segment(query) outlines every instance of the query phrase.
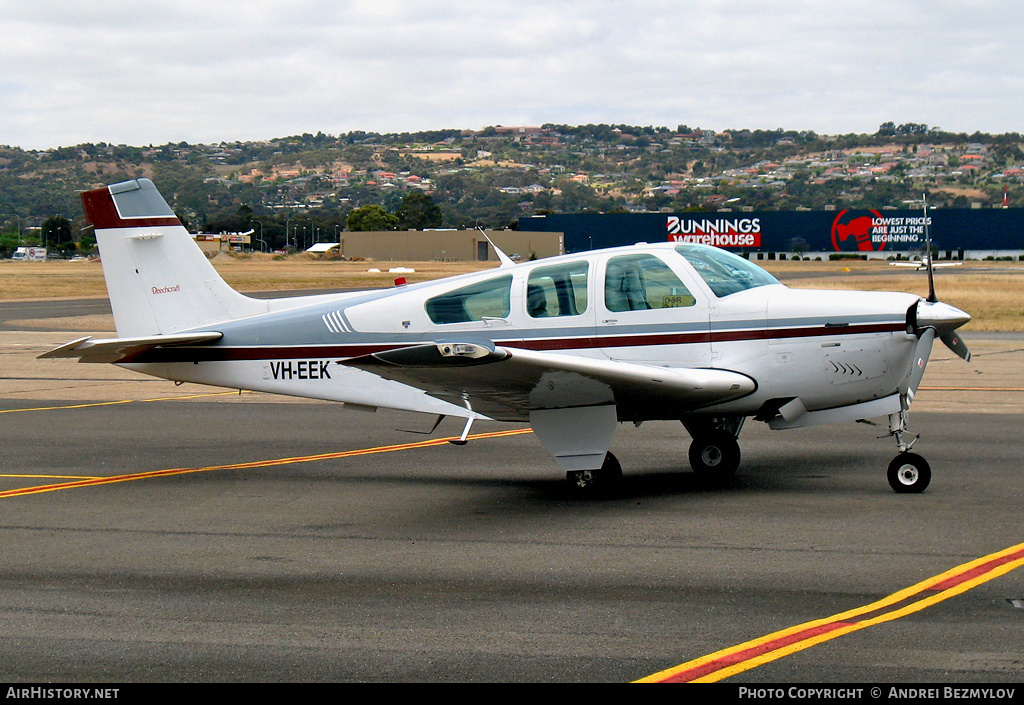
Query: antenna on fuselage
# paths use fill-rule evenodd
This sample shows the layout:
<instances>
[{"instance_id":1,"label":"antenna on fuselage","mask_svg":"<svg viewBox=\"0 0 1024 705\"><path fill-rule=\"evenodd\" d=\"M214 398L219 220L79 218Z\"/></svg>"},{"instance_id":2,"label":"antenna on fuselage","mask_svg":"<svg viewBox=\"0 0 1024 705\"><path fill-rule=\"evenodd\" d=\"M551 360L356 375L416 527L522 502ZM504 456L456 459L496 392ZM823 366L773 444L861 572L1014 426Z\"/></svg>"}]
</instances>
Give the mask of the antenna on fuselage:
<instances>
[{"instance_id":1,"label":"antenna on fuselage","mask_svg":"<svg viewBox=\"0 0 1024 705\"><path fill-rule=\"evenodd\" d=\"M929 292L926 300L930 303L934 303L938 301L935 290L934 282L931 241L928 222L926 194L922 194L921 203L923 211L923 222L925 238L925 250L922 261L927 272ZM918 204L917 200L908 200L903 203L910 204Z\"/></svg>"},{"instance_id":2,"label":"antenna on fuselage","mask_svg":"<svg viewBox=\"0 0 1024 705\"><path fill-rule=\"evenodd\" d=\"M922 194L922 201L925 237L926 243L926 257L929 291L927 301L933 303L938 301L935 291L933 272L932 252L928 222L926 194Z\"/></svg>"},{"instance_id":3,"label":"antenna on fuselage","mask_svg":"<svg viewBox=\"0 0 1024 705\"><path fill-rule=\"evenodd\" d=\"M498 257L501 264L500 264L499 268L512 266L516 263L500 249L498 248L487 234L483 227L479 227L477 228L493 249Z\"/></svg>"}]
</instances>

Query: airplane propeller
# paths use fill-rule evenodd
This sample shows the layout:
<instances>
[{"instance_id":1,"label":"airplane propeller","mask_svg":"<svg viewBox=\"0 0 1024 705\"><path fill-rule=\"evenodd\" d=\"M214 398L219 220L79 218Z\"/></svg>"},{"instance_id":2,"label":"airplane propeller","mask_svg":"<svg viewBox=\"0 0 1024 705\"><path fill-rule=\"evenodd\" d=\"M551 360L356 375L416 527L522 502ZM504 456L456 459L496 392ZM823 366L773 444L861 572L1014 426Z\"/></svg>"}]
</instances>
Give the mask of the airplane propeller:
<instances>
[{"instance_id":1,"label":"airplane propeller","mask_svg":"<svg viewBox=\"0 0 1024 705\"><path fill-rule=\"evenodd\" d=\"M970 351L960 336L954 333L948 333L941 336L940 339L947 347L960 357L967 361L971 361L971 353Z\"/></svg>"}]
</instances>

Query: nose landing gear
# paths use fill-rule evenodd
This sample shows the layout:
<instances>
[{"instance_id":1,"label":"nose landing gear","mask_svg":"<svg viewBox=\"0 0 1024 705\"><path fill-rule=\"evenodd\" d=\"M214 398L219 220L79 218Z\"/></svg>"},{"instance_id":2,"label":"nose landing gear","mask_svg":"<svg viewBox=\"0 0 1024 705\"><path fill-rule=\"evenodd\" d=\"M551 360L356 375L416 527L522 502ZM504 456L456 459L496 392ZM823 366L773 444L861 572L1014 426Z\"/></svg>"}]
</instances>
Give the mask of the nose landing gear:
<instances>
[{"instance_id":1,"label":"nose landing gear","mask_svg":"<svg viewBox=\"0 0 1024 705\"><path fill-rule=\"evenodd\" d=\"M904 435L907 430L907 412L901 410L898 414L889 414L889 435L896 437L899 453L889 464L887 472L887 479L892 489L898 493L919 493L924 491L930 483L931 477L931 469L926 460L918 454L911 453L910 449L919 437L915 435L909 443L905 442Z\"/></svg>"}]
</instances>

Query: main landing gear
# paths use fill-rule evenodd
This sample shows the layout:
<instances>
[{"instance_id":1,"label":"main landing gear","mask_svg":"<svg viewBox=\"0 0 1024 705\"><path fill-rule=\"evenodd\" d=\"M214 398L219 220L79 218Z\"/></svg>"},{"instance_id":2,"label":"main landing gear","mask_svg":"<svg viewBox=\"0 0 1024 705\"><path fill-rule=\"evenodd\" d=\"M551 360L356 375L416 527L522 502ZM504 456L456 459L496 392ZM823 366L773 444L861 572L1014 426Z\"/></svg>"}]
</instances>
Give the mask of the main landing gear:
<instances>
[{"instance_id":1,"label":"main landing gear","mask_svg":"<svg viewBox=\"0 0 1024 705\"><path fill-rule=\"evenodd\" d=\"M744 421L742 417L738 419L724 418L716 418L700 421L683 421L684 425L693 439L689 447L688 456L691 467L698 476L705 480L720 482L729 479L739 467L741 455L737 438Z\"/></svg>"},{"instance_id":2,"label":"main landing gear","mask_svg":"<svg viewBox=\"0 0 1024 705\"><path fill-rule=\"evenodd\" d=\"M904 439L904 435L907 431L907 414L905 410L898 413L889 415L889 435L894 436L897 442L899 453L889 464L887 472L887 479L892 489L898 493L919 493L924 491L930 483L931 477L930 467L923 457L909 451L918 438L916 435L908 444Z\"/></svg>"},{"instance_id":3,"label":"main landing gear","mask_svg":"<svg viewBox=\"0 0 1024 705\"><path fill-rule=\"evenodd\" d=\"M567 482L573 490L580 493L591 494L609 492L618 485L622 478L622 469L618 460L611 452L607 452L601 468L594 470L583 470L567 471L566 476Z\"/></svg>"}]
</instances>

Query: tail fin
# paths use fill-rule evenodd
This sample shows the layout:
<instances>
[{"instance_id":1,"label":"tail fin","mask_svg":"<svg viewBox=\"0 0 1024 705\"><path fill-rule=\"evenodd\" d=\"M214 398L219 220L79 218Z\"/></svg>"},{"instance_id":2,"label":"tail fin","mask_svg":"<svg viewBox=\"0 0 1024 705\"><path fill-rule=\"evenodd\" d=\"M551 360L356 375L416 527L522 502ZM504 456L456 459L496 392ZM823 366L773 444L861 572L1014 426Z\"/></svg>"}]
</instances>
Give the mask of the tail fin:
<instances>
[{"instance_id":1,"label":"tail fin","mask_svg":"<svg viewBox=\"0 0 1024 705\"><path fill-rule=\"evenodd\" d=\"M104 275L118 335L122 337L138 337L172 333L266 312L268 303L238 294L223 280L183 226L149 179L136 179L81 193L86 219L93 224L101 256Z\"/></svg>"}]
</instances>

